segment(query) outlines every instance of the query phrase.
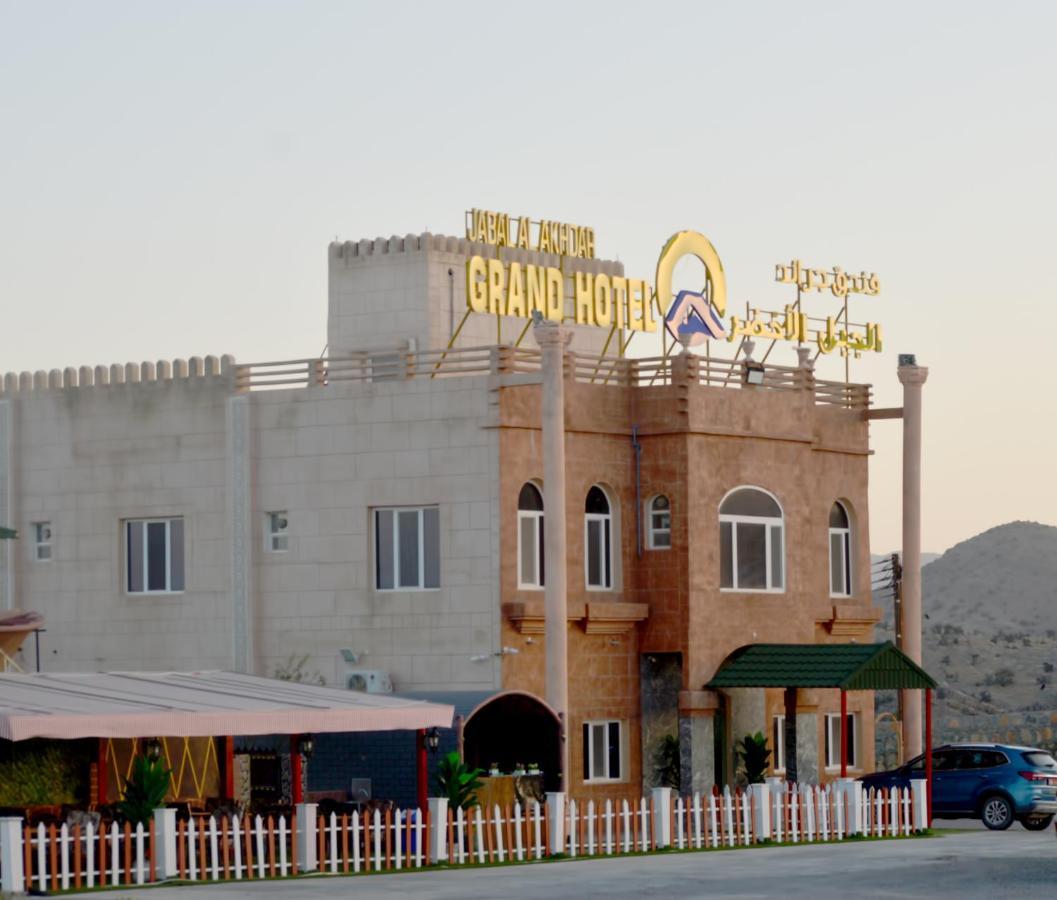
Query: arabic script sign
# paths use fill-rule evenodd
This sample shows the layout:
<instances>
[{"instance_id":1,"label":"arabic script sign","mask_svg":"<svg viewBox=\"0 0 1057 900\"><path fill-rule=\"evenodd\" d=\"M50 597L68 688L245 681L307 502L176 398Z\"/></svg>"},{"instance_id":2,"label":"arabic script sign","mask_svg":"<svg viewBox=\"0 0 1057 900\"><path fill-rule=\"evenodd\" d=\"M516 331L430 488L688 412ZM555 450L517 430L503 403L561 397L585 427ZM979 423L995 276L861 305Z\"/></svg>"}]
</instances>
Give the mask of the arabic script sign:
<instances>
[{"instance_id":1,"label":"arabic script sign","mask_svg":"<svg viewBox=\"0 0 1057 900\"><path fill-rule=\"evenodd\" d=\"M880 282L876 273L861 272L857 275L845 272L837 265L830 270L804 268L800 260L794 258L789 265L777 264L775 268L775 281L784 284L796 284L800 290L804 292L829 290L834 296L845 297L850 293L857 293L874 296L880 292Z\"/></svg>"}]
</instances>

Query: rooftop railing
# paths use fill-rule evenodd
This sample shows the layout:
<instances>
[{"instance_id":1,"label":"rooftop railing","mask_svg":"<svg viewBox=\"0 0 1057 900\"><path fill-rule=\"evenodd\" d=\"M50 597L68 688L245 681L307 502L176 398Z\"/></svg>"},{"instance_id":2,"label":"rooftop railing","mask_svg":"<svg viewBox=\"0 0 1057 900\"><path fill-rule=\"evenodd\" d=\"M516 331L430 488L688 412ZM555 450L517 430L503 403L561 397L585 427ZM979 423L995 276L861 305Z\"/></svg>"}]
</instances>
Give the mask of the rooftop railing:
<instances>
[{"instance_id":1,"label":"rooftop railing","mask_svg":"<svg viewBox=\"0 0 1057 900\"><path fill-rule=\"evenodd\" d=\"M319 386L341 383L373 383L391 381L489 375L530 374L541 370L540 350L503 345L416 351L393 350L357 353L348 355L236 365L236 386L243 391ZM568 352L566 358L566 375L579 383L640 388L669 386L678 383L699 384L712 387L774 391L812 391L817 404L864 411L870 406L871 390L870 385L817 379L812 367L763 366L762 383L749 385L747 361L688 355L669 357L624 358Z\"/></svg>"}]
</instances>

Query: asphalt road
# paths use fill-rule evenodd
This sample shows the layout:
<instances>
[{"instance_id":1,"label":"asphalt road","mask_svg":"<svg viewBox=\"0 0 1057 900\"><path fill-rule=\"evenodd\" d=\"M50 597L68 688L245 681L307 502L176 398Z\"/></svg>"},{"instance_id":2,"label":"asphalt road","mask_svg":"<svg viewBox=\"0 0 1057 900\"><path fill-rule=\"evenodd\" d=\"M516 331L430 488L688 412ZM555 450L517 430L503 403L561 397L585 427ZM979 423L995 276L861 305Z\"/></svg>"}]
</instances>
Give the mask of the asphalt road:
<instances>
[{"instance_id":1,"label":"asphalt road","mask_svg":"<svg viewBox=\"0 0 1057 900\"><path fill-rule=\"evenodd\" d=\"M836 845L746 849L596 860L583 860L493 868L225 884L124 891L118 896L158 900L178 892L183 900L236 900L240 898L431 898L461 900L468 897L504 900L573 898L577 900L655 897L678 898L713 897L738 898L772 897L795 898L984 898L1057 896L1057 841L1053 830L1033 834L1016 826L1004 833L960 829L925 839L876 841Z\"/></svg>"}]
</instances>

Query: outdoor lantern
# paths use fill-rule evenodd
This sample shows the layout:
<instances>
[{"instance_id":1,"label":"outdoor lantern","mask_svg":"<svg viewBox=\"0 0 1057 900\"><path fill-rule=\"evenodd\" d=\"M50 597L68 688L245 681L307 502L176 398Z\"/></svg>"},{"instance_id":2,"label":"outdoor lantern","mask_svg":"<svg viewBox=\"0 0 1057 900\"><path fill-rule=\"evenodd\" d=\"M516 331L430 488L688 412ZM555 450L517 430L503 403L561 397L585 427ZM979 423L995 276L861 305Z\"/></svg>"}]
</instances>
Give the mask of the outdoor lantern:
<instances>
[{"instance_id":1,"label":"outdoor lantern","mask_svg":"<svg viewBox=\"0 0 1057 900\"><path fill-rule=\"evenodd\" d=\"M754 385L762 385L764 381L764 376L765 370L763 364L752 360L747 360L745 364L746 368L745 375L746 383Z\"/></svg>"},{"instance_id":2,"label":"outdoor lantern","mask_svg":"<svg viewBox=\"0 0 1057 900\"><path fill-rule=\"evenodd\" d=\"M314 751L314 741L312 735L305 735L300 738L299 745L299 751L306 759L311 757Z\"/></svg>"},{"instance_id":3,"label":"outdoor lantern","mask_svg":"<svg viewBox=\"0 0 1057 900\"><path fill-rule=\"evenodd\" d=\"M149 759L154 760L160 759L162 752L162 746L160 742L157 738L152 738L146 741L144 749L145 754Z\"/></svg>"},{"instance_id":4,"label":"outdoor lantern","mask_svg":"<svg viewBox=\"0 0 1057 900\"><path fill-rule=\"evenodd\" d=\"M426 732L424 738L426 747L431 753L435 753L439 750L440 737L438 729L435 727Z\"/></svg>"}]
</instances>

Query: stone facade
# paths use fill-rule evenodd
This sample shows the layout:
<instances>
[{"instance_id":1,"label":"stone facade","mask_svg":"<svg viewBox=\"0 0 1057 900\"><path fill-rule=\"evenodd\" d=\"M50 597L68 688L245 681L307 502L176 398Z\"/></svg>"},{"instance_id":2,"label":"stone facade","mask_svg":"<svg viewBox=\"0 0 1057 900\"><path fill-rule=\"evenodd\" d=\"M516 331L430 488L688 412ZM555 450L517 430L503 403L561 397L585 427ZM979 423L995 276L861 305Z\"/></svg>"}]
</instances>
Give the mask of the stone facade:
<instances>
[{"instance_id":1,"label":"stone facade","mask_svg":"<svg viewBox=\"0 0 1057 900\"><path fill-rule=\"evenodd\" d=\"M543 484L539 373L513 371L495 348L486 369L454 377L310 379L303 385L255 391L230 357L8 375L0 395L0 513L24 538L0 544L0 604L35 609L47 617L43 670L234 668L271 675L303 657L302 671L344 684L343 648L359 657L357 667L387 671L398 691L516 689L544 697L543 592L518 588L518 495L525 481ZM679 357L665 383L603 385L567 376L565 388L566 508L570 790L581 796L634 796L651 780L654 750L667 734L680 736L684 788L702 789L733 768L731 741L749 731L771 733L770 718L783 712L780 690L723 698L703 688L728 653L747 643L871 639L867 497L868 434L862 411L816 405L808 369L798 390L702 385L694 357ZM423 235L331 245L328 338L332 358L443 348L462 317L464 266L469 253L495 252L463 240ZM784 514L786 586L779 594L724 591L719 588L719 504L732 487L755 485L777 496ZM372 511L378 507L436 506L439 518L439 588L408 591L376 590ZM178 593L131 594L126 591L125 520L181 516L184 522L186 586ZM593 485L601 486L612 503L613 589L590 590L585 583L584 499ZM854 596L835 603L828 586L828 511L839 498L854 519ZM583 723L595 721L621 721L624 764L618 782L583 782ZM838 697L816 692L801 698L803 773L820 764L825 714L837 710ZM460 333L459 347L514 342L525 321L471 315ZM648 550L641 526L647 500L659 493L672 501L671 548ZM872 697L852 694L848 709L860 714L862 766L872 766ZM280 510L290 521L286 549L273 553L266 530L267 514ZM606 332L574 327L573 353L600 352ZM51 560L37 560L31 536L35 522L52 523ZM566 261L568 270L623 272L619 262ZM553 265L558 257L504 249L504 254ZM632 433L641 445L639 484Z\"/></svg>"}]
</instances>

